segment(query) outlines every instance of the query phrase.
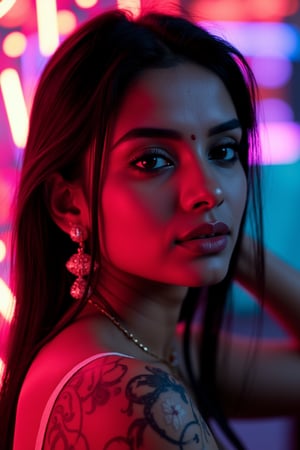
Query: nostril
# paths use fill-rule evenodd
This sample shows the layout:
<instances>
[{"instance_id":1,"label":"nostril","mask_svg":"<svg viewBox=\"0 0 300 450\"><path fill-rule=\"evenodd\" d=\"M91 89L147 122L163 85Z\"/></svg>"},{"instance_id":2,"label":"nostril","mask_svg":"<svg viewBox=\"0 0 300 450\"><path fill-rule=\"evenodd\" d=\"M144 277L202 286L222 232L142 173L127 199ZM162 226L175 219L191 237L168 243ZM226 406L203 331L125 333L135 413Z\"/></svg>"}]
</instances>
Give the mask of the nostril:
<instances>
[{"instance_id":1,"label":"nostril","mask_svg":"<svg viewBox=\"0 0 300 450\"><path fill-rule=\"evenodd\" d=\"M199 202L195 202L192 207L192 209L195 209L203 207L204 205L208 205L208 202L204 201L197 201Z\"/></svg>"}]
</instances>

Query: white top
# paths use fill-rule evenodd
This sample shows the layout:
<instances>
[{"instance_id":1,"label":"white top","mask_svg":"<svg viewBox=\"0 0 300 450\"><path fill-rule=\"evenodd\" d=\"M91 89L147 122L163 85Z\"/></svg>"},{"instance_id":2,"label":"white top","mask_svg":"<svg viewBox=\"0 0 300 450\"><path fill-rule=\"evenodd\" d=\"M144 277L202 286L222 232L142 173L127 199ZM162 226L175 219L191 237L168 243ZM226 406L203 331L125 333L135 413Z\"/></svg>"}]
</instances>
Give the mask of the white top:
<instances>
[{"instance_id":1,"label":"white top","mask_svg":"<svg viewBox=\"0 0 300 450\"><path fill-rule=\"evenodd\" d=\"M95 360L107 356L122 356L128 358L132 358L132 356L115 352L111 352L107 353L99 353L92 356L80 362L69 371L61 380L52 393L48 400L43 412L41 419L38 433L35 446L35 450L42 450L46 429L51 412L55 402L60 392L63 388L76 372L86 365Z\"/></svg>"}]
</instances>

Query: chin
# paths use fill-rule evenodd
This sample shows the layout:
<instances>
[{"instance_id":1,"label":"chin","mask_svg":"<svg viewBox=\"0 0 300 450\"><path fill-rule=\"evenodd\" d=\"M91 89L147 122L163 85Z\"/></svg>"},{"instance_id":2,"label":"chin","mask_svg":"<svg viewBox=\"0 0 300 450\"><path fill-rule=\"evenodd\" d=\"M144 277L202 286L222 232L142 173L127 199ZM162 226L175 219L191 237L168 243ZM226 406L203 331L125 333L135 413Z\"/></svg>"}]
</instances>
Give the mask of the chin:
<instances>
[{"instance_id":1,"label":"chin","mask_svg":"<svg viewBox=\"0 0 300 450\"><path fill-rule=\"evenodd\" d=\"M217 284L223 281L227 274L228 270L229 269L225 270L224 269L223 267L222 270L211 270L207 273L195 274L195 276L190 279L188 284L186 284L186 286L191 287L203 287L212 286Z\"/></svg>"}]
</instances>

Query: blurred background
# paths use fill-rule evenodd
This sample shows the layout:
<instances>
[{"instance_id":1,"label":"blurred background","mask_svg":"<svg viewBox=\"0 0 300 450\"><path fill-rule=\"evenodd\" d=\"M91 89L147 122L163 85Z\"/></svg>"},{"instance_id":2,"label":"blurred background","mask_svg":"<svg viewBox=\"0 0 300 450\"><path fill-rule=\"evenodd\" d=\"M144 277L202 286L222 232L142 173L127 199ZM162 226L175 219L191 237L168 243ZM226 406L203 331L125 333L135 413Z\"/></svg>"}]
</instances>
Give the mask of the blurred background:
<instances>
[{"instance_id":1,"label":"blurred background","mask_svg":"<svg viewBox=\"0 0 300 450\"><path fill-rule=\"evenodd\" d=\"M5 348L9 327L13 314L13 300L9 288L9 253L11 206L27 134L29 113L37 80L47 60L62 40L81 23L97 13L113 7L124 7L138 13L141 7L149 7L169 12L184 11L201 22L208 29L232 42L247 58L256 76L260 91L260 126L263 155L265 235L267 246L291 264L300 269L300 240L299 236L300 206L300 0L175 0L171 1L155 0L53 0L0 0L0 338L0 375L5 363ZM273 450L300 450L299 423L296 417L253 421L236 421L232 423L248 444L249 450L263 450L269 448ZM236 285L233 295L233 306L238 319L235 323L238 331L245 332L257 310L255 302ZM284 333L267 315L264 319L263 331L264 335L282 339Z\"/></svg>"}]
</instances>

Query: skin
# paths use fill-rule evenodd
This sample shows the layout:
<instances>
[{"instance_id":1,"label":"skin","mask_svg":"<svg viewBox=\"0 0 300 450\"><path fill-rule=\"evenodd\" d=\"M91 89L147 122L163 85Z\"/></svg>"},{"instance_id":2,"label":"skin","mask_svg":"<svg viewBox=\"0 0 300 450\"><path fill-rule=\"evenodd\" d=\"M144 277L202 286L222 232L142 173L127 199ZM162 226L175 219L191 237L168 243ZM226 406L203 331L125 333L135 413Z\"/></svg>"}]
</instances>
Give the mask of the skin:
<instances>
[{"instance_id":1,"label":"skin","mask_svg":"<svg viewBox=\"0 0 300 450\"><path fill-rule=\"evenodd\" d=\"M222 133L209 134L213 128L238 118L233 104L222 82L215 76L206 70L190 64L182 64L174 68L150 70L143 74L128 93L123 103L116 122L102 199L104 220L103 247L108 266L132 276L170 285L193 286L213 284L223 279L236 241L246 198L246 179L241 165L238 160L231 160L236 154L241 137L241 130L238 126ZM223 221L229 226L228 243L225 250L215 255L192 254L176 244L176 239L203 223ZM170 137L160 137L157 131L152 138L147 131L141 132L141 136L134 136L132 130L149 128L170 130Z\"/></svg>"},{"instance_id":2,"label":"skin","mask_svg":"<svg viewBox=\"0 0 300 450\"><path fill-rule=\"evenodd\" d=\"M97 291L110 302L128 328L157 355L167 358L173 348L180 307L189 286L208 285L218 282L225 276L237 238L247 196L246 178L238 157L241 132L236 112L230 97L222 82L212 73L201 67L185 63L169 69L146 70L133 85L125 97L116 120L102 197L101 211L104 221L104 229L99 230L102 239L101 248L103 258ZM181 363L182 379L175 380L169 368L141 350L124 336L110 321L89 304L75 323L68 327L43 348L30 369L20 397L18 415L26 417L25 411L31 406L30 426L17 426L14 450L27 446L32 449L41 415L46 402L58 382L76 363L99 352L116 351L136 357L100 359L84 368L62 389L50 418L44 448L55 450L63 442L74 445L73 439L79 439L84 449L112 448L122 441L124 448L154 449L163 448L216 449L216 443L193 402ZM64 231L69 232L69 223L77 223L89 230L89 200L86 194L86 182L66 183L59 174L53 177L50 205L53 218ZM178 244L178 239L200 225L222 221L228 228L223 247L214 253L187 249ZM142 403L136 400L137 391L134 387L136 382L142 382L145 397ZM129 439L133 430L137 431L141 441L139 447L130 446ZM85 396L87 387L91 388L91 378L102 394L104 390L108 396L99 398L95 389ZM169 130L162 136L161 132L150 133L132 131L145 128ZM173 419L179 411L184 411L178 430ZM63 421L70 413L75 414L73 423ZM55 370L49 370L49 360L56 360ZM36 385L44 386L36 397ZM154 405L154 416L148 413ZM105 425L99 434L99 423ZM181 438L184 434L189 439L183 442ZM105 384L107 374L111 384Z\"/></svg>"},{"instance_id":3,"label":"skin","mask_svg":"<svg viewBox=\"0 0 300 450\"><path fill-rule=\"evenodd\" d=\"M45 441L44 450L57 450L63 444L86 450L96 450L102 448L106 450L121 449L127 450L163 448L167 450L176 449L202 449L218 450L209 429L195 407L186 389L165 371L153 365L128 364L125 358L107 356L101 365L98 361L90 363L74 376L58 397L49 422Z\"/></svg>"},{"instance_id":4,"label":"skin","mask_svg":"<svg viewBox=\"0 0 300 450\"><path fill-rule=\"evenodd\" d=\"M112 305L121 317L126 317L127 326L132 329L160 355L165 352L173 338L180 308L188 286L210 285L220 281L226 274L238 234L247 194L245 174L238 158L238 151L241 135L236 112L230 97L222 82L215 75L203 68L190 64L181 64L170 69L148 70L135 82L123 101L115 124L112 149L110 154L102 198L104 229L100 230L104 258L98 290ZM214 223L218 221L224 222L228 227L227 244L223 251L207 255L190 252L175 242L179 237L204 223ZM158 322L164 332L155 339L144 331L151 330ZM168 130L165 137L161 132L150 133L144 129ZM231 129L215 133L216 128L225 124Z\"/></svg>"}]
</instances>

